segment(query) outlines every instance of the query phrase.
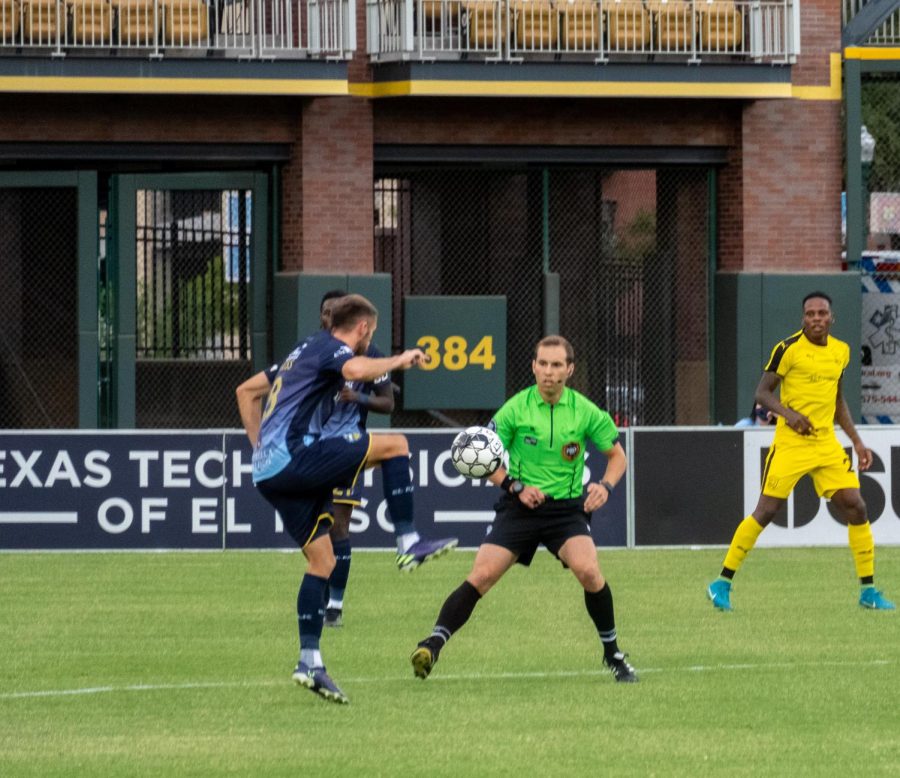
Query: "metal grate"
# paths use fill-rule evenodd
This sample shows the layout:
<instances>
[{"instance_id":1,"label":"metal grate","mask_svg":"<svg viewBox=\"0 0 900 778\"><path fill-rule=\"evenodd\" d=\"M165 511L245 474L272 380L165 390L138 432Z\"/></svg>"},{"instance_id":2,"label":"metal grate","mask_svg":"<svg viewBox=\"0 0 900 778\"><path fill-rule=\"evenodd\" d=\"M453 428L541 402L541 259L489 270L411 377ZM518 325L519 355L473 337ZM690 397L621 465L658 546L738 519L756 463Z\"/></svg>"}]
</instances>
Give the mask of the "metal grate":
<instances>
[{"instance_id":1,"label":"metal grate","mask_svg":"<svg viewBox=\"0 0 900 778\"><path fill-rule=\"evenodd\" d=\"M1 188L0 193L0 233L4 237L0 253L0 424L0 428L73 428L78 426L78 300L77 295L78 239L77 194L75 188Z\"/></svg>"},{"instance_id":2,"label":"metal grate","mask_svg":"<svg viewBox=\"0 0 900 778\"><path fill-rule=\"evenodd\" d=\"M251 220L250 192L237 190L216 191L142 190L137 193L136 266L137 292L136 310L137 418L138 427L204 427L237 424L232 388L251 372L249 304Z\"/></svg>"},{"instance_id":3,"label":"metal grate","mask_svg":"<svg viewBox=\"0 0 900 778\"><path fill-rule=\"evenodd\" d=\"M560 331L574 343L577 369L571 384L611 411L619 424L700 424L709 422L709 172L705 169L523 168L517 169L436 166L413 168L384 167L375 172L375 268L393 274L395 313L392 332L394 348L402 348L402 299L407 295L506 294L508 302L507 395L532 383L531 358L533 345L543 333L543 280L545 271L560 274ZM427 426L481 422L494 408L467 412L446 409L395 413L395 425Z\"/></svg>"}]
</instances>

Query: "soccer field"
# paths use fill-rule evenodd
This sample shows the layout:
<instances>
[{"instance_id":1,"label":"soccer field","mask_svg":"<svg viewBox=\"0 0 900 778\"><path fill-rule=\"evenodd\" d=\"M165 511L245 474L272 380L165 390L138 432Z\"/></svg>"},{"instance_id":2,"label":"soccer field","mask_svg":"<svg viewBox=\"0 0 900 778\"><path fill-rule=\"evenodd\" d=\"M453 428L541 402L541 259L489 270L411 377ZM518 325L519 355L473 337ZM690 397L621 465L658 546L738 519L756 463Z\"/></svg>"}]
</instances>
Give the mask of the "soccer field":
<instances>
[{"instance_id":1,"label":"soccer field","mask_svg":"<svg viewBox=\"0 0 900 778\"><path fill-rule=\"evenodd\" d=\"M407 656L431 627L444 597L467 573L474 554L462 551L401 577L387 552L355 554L343 628L323 634L323 651L329 671L351 698L349 707L326 702L289 681L297 651L295 599L303 559L288 553L128 554L7 554L0 556L0 776L268 775L632 775L636 776L897 775L900 768L900 623L896 612L869 612L858 608L850 551L841 549L756 549L737 579L731 615L712 611L703 587L719 570L723 551L602 551L601 564L613 587L621 645L642 677L638 685L618 685L600 667L600 646L575 579L543 552L529 570L515 568L479 605L471 621L449 644L428 681L414 679ZM900 594L900 547L878 550L878 581L895 600Z\"/></svg>"}]
</instances>

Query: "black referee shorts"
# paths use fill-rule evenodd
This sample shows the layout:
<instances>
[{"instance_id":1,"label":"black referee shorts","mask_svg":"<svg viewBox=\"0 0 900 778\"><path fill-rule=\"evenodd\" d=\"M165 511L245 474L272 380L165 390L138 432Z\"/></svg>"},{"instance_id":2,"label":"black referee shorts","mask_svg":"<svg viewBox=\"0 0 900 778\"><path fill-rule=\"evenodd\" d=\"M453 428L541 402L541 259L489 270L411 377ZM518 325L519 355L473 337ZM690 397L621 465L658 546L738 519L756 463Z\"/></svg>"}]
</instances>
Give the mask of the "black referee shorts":
<instances>
[{"instance_id":1,"label":"black referee shorts","mask_svg":"<svg viewBox=\"0 0 900 778\"><path fill-rule=\"evenodd\" d=\"M541 543L558 558L559 549L569 538L583 535L590 536L590 515L583 510L583 498L560 500L549 499L536 509L525 508L516 496L506 495L493 507L496 513L493 523L488 528L484 542L506 548L518 556L517 563L529 566L538 547Z\"/></svg>"}]
</instances>

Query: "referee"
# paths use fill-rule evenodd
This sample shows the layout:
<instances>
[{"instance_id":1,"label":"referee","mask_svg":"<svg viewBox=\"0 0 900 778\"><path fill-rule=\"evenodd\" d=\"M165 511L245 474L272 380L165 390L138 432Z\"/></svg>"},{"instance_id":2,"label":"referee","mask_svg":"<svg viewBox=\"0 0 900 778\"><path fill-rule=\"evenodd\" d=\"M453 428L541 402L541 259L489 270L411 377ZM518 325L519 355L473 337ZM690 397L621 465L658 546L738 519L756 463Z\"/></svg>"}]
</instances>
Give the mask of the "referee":
<instances>
[{"instance_id":1,"label":"referee","mask_svg":"<svg viewBox=\"0 0 900 778\"><path fill-rule=\"evenodd\" d=\"M420 642L410 658L417 678L427 678L448 639L466 623L478 602L516 562L528 566L541 543L572 571L584 589L585 604L603 645L604 663L619 682L637 682L637 676L618 646L611 589L601 573L589 525L591 512L602 507L625 472L627 461L611 416L582 395L565 385L574 372L574 353L569 341L554 335L537 342L532 366L536 384L511 397L496 413L491 423L509 453L510 471L501 468L488 478L505 492L495 507L496 514L486 539L479 548L469 577L445 600L431 634ZM584 447L589 437L608 460L601 480L587 484L587 494L583 495Z\"/></svg>"}]
</instances>

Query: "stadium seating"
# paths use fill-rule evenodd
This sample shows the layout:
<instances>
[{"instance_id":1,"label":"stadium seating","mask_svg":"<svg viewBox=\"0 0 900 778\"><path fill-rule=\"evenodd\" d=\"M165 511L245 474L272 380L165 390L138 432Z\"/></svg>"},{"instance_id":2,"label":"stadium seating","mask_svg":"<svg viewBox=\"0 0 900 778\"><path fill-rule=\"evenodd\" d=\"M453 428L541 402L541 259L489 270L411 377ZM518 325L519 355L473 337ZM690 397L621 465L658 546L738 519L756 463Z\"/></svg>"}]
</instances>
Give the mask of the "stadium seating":
<instances>
[{"instance_id":1,"label":"stadium seating","mask_svg":"<svg viewBox=\"0 0 900 778\"><path fill-rule=\"evenodd\" d=\"M208 8L202 0L163 0L165 8L164 19L164 36L166 44L180 46L196 46L208 39Z\"/></svg>"},{"instance_id":2,"label":"stadium seating","mask_svg":"<svg viewBox=\"0 0 900 778\"><path fill-rule=\"evenodd\" d=\"M649 48L651 37L651 20L650 13L639 0L615 0L615 2L607 5L607 22L610 51L633 51L642 52Z\"/></svg>"},{"instance_id":3,"label":"stadium seating","mask_svg":"<svg viewBox=\"0 0 900 778\"><path fill-rule=\"evenodd\" d=\"M687 51L691 49L694 35L693 4L688 0L650 0L647 5L653 17L656 45L657 49L663 52L676 52Z\"/></svg>"},{"instance_id":4,"label":"stadium seating","mask_svg":"<svg viewBox=\"0 0 900 778\"><path fill-rule=\"evenodd\" d=\"M559 36L559 14L557 9L550 0L511 0L510 5L511 12L515 14L516 48L533 51L550 50L555 47Z\"/></svg>"},{"instance_id":5,"label":"stadium seating","mask_svg":"<svg viewBox=\"0 0 900 778\"><path fill-rule=\"evenodd\" d=\"M57 43L61 16L63 31L65 27L65 6L56 0L29 0L23 5L24 13L22 35L23 43L27 45L51 45Z\"/></svg>"},{"instance_id":6,"label":"stadium seating","mask_svg":"<svg viewBox=\"0 0 900 778\"><path fill-rule=\"evenodd\" d=\"M163 7L160 5L158 12L154 8L153 0L110 0L112 6L116 9L117 25L116 43L120 45L135 46L154 46L157 42L157 32L162 21Z\"/></svg>"},{"instance_id":7,"label":"stadium seating","mask_svg":"<svg viewBox=\"0 0 900 778\"><path fill-rule=\"evenodd\" d=\"M601 18L599 7L593 0L560 0L557 6L561 15L561 20L564 51L596 51L600 48Z\"/></svg>"},{"instance_id":8,"label":"stadium seating","mask_svg":"<svg viewBox=\"0 0 900 778\"><path fill-rule=\"evenodd\" d=\"M0 44L9 44L17 41L20 21L20 7L17 0L0 0Z\"/></svg>"},{"instance_id":9,"label":"stadium seating","mask_svg":"<svg viewBox=\"0 0 900 778\"><path fill-rule=\"evenodd\" d=\"M422 9L424 17L428 22L425 26L430 29L434 29L439 28L443 20L454 21L457 17L459 9L459 3L453 0L423 0L422 5Z\"/></svg>"},{"instance_id":10,"label":"stadium seating","mask_svg":"<svg viewBox=\"0 0 900 778\"><path fill-rule=\"evenodd\" d=\"M702 51L716 52L733 51L741 48L743 41L743 17L732 0L708 0L700 5L699 19L700 23L700 46Z\"/></svg>"},{"instance_id":11,"label":"stadium seating","mask_svg":"<svg viewBox=\"0 0 900 778\"><path fill-rule=\"evenodd\" d=\"M69 0L72 23L72 35L75 43L81 45L108 45L112 38L113 18L113 9L106 0Z\"/></svg>"},{"instance_id":12,"label":"stadium seating","mask_svg":"<svg viewBox=\"0 0 900 778\"><path fill-rule=\"evenodd\" d=\"M468 45L470 50L489 51L499 49L504 27L505 5L495 0L464 0L464 7L466 12L468 36Z\"/></svg>"}]
</instances>

